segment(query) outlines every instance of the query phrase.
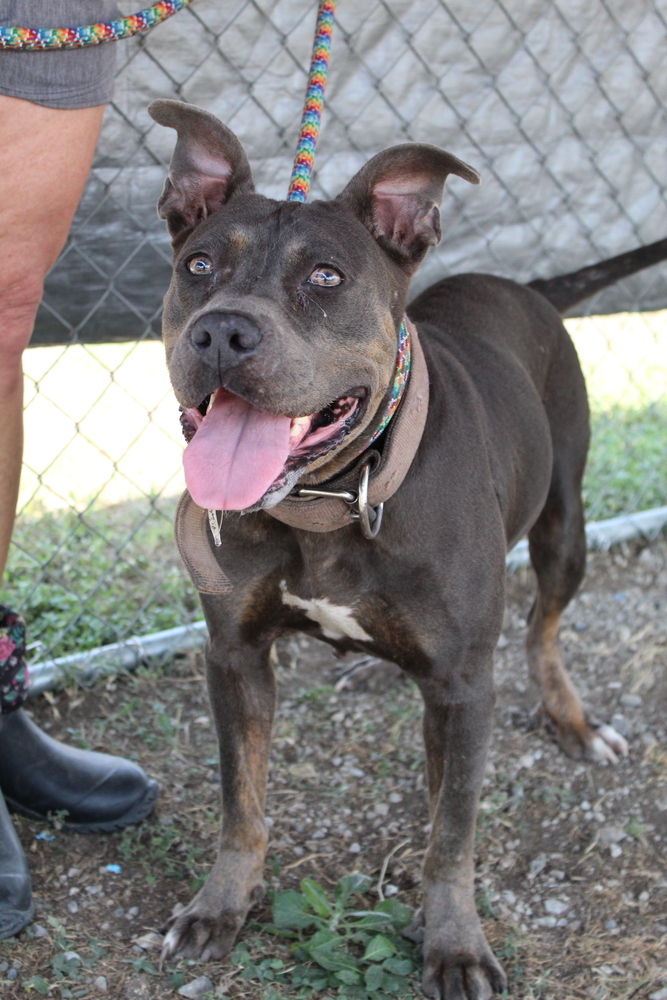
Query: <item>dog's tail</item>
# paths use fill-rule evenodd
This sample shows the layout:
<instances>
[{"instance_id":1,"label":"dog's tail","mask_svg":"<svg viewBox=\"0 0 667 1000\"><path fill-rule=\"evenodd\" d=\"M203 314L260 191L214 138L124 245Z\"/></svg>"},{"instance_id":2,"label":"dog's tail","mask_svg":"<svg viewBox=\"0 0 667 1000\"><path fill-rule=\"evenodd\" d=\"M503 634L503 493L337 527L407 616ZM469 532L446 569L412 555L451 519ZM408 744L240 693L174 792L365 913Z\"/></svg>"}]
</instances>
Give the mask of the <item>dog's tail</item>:
<instances>
[{"instance_id":1,"label":"dog's tail","mask_svg":"<svg viewBox=\"0 0 667 1000\"><path fill-rule=\"evenodd\" d=\"M527 286L533 288L549 300L560 313L564 314L570 309L602 289L615 283L621 279L661 261L667 259L667 238L647 246L639 248L574 272L549 279L536 279Z\"/></svg>"}]
</instances>

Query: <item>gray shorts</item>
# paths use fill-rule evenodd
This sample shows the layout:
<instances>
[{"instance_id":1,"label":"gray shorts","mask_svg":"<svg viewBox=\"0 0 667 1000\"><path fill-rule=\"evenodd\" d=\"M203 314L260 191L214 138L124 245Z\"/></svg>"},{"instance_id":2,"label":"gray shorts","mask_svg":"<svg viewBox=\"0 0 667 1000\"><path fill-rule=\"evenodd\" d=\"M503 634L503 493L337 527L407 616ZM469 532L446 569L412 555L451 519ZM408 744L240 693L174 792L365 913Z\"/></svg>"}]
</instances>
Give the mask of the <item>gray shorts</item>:
<instances>
[{"instance_id":1,"label":"gray shorts","mask_svg":"<svg viewBox=\"0 0 667 1000\"><path fill-rule=\"evenodd\" d=\"M36 104L59 109L75 109L106 104L112 96L114 79L116 43L110 42L79 49L40 51L20 51L0 50L0 94L29 101ZM115 0L4 0L0 0L0 25L16 27L70 27L109 21L121 16Z\"/></svg>"}]
</instances>

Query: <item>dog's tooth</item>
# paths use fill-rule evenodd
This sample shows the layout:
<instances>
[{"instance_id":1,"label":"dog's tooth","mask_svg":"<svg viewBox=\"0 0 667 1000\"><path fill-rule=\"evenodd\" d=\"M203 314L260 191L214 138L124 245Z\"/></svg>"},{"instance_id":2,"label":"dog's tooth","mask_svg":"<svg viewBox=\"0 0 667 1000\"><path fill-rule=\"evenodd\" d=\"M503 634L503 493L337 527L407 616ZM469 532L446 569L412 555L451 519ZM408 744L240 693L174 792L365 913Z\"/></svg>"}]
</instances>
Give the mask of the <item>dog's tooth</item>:
<instances>
[{"instance_id":1,"label":"dog's tooth","mask_svg":"<svg viewBox=\"0 0 667 1000\"><path fill-rule=\"evenodd\" d=\"M311 418L310 416L292 418L290 429L290 440L295 439L300 439L310 426Z\"/></svg>"}]
</instances>

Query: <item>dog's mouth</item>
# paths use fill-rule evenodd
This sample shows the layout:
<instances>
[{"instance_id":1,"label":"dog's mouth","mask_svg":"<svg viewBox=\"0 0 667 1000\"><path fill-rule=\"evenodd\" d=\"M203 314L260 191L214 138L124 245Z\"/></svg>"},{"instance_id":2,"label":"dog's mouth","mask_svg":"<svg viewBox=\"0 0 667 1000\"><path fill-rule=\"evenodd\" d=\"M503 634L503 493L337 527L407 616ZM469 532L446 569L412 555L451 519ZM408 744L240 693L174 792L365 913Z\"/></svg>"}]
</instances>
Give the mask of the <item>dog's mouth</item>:
<instances>
[{"instance_id":1,"label":"dog's mouth","mask_svg":"<svg viewBox=\"0 0 667 1000\"><path fill-rule=\"evenodd\" d=\"M313 414L292 418L265 411L221 386L196 408L181 408L181 425L188 445L184 454L184 469L187 487L195 503L204 508L219 510L245 510L254 506L263 498L284 488L289 480L294 481L295 473L340 444L360 419L366 392L362 389L354 389Z\"/></svg>"}]
</instances>

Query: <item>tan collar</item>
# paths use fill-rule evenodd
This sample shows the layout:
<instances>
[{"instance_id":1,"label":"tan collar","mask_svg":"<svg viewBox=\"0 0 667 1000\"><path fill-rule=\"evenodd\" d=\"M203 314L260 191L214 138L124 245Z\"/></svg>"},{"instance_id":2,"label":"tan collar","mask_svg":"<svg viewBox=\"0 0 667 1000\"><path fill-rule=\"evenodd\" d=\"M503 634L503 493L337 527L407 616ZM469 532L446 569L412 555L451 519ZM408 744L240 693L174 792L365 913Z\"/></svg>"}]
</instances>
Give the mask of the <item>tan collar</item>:
<instances>
[{"instance_id":1,"label":"tan collar","mask_svg":"<svg viewBox=\"0 0 667 1000\"><path fill-rule=\"evenodd\" d=\"M423 353L414 324L408 321L411 339L412 359L410 375L404 396L396 413L384 434L384 446L381 453L375 449L366 450L349 469L313 489L356 496L359 490L360 476L364 465L372 463L368 481L368 503L373 509L390 499L404 480L420 443L427 417L429 389L428 373ZM228 592L232 587L215 558L207 512L196 505L186 490L180 498L175 517L175 536L181 557L196 589L201 593L214 594ZM358 520L356 505L336 496L317 497L306 499L289 496L264 513L298 529L317 532L327 532L353 524Z\"/></svg>"}]
</instances>

